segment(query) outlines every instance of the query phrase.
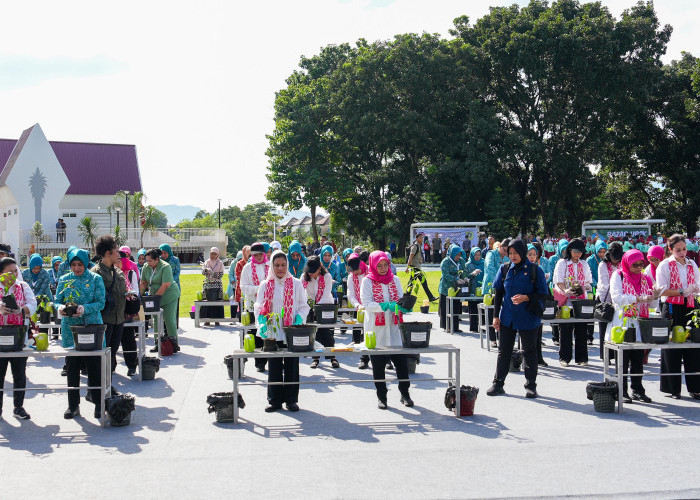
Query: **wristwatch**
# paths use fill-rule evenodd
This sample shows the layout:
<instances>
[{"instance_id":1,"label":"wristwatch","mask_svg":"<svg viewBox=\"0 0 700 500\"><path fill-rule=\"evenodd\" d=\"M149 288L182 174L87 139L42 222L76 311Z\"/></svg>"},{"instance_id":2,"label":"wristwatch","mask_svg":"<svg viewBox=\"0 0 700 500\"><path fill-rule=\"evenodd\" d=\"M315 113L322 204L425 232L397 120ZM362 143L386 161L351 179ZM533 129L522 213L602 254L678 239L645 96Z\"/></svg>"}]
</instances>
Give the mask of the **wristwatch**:
<instances>
[{"instance_id":1,"label":"wristwatch","mask_svg":"<svg viewBox=\"0 0 700 500\"><path fill-rule=\"evenodd\" d=\"M682 288L678 290L679 294L680 295L684 295L684 291Z\"/></svg>"}]
</instances>

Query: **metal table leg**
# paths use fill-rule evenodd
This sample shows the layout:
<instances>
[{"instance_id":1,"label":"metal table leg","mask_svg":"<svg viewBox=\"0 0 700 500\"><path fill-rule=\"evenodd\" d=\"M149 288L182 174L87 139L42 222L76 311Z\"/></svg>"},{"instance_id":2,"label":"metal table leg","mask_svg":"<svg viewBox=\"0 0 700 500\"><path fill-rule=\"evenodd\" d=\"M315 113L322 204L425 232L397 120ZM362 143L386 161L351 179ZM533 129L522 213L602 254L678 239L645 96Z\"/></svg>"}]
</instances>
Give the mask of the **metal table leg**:
<instances>
[{"instance_id":1,"label":"metal table leg","mask_svg":"<svg viewBox=\"0 0 700 500\"><path fill-rule=\"evenodd\" d=\"M239 374L237 370L233 370L232 378L233 382L233 390L232 394L233 402L233 423L236 424L238 423L239 411L237 399L238 393Z\"/></svg>"},{"instance_id":2,"label":"metal table leg","mask_svg":"<svg viewBox=\"0 0 700 500\"><path fill-rule=\"evenodd\" d=\"M201 304L195 303L195 327L198 328L200 327L200 312Z\"/></svg>"},{"instance_id":3,"label":"metal table leg","mask_svg":"<svg viewBox=\"0 0 700 500\"><path fill-rule=\"evenodd\" d=\"M139 341L138 354L137 352L138 359L139 381L143 380L142 376L143 358L145 351L145 321L143 324L139 325L138 329Z\"/></svg>"},{"instance_id":4,"label":"metal table leg","mask_svg":"<svg viewBox=\"0 0 700 500\"><path fill-rule=\"evenodd\" d=\"M455 353L455 385L456 407L455 409L456 413L456 417L461 417L461 409L460 370L460 352L458 349Z\"/></svg>"}]
</instances>

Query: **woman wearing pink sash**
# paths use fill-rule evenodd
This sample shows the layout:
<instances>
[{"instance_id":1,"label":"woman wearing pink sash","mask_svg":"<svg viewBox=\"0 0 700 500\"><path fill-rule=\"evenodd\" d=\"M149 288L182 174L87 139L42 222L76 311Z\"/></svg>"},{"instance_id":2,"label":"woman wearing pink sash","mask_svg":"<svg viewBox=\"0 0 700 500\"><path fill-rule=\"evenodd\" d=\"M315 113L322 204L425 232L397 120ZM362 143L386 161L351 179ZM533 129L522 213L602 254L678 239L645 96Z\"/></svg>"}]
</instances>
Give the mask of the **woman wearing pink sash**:
<instances>
[{"instance_id":1,"label":"woman wearing pink sash","mask_svg":"<svg viewBox=\"0 0 700 500\"><path fill-rule=\"evenodd\" d=\"M656 272L658 288L662 290L662 315L673 320L673 326L686 326L689 319L688 314L697 306L695 297L700 293L700 276L697 265L693 261L686 259L687 249L685 239L682 235L676 234L668 238L668 251L670 255L667 259L660 263ZM700 349L670 349L661 351L661 373L680 373L683 364L687 389L693 399L700 399L700 374L696 374L700 369ZM661 391L669 394L673 399L681 399L681 375L667 375L661 377Z\"/></svg>"}]
</instances>

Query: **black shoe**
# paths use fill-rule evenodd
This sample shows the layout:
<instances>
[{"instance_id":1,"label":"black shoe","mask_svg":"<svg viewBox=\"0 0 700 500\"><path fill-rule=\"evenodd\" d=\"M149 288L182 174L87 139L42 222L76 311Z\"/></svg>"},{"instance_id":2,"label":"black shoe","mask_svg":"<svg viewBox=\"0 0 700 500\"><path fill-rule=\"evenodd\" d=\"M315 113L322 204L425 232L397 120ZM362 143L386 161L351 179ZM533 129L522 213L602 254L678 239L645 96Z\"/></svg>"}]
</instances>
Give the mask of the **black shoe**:
<instances>
[{"instance_id":1,"label":"black shoe","mask_svg":"<svg viewBox=\"0 0 700 500\"><path fill-rule=\"evenodd\" d=\"M127 376L134 376L136 373L136 367L130 367L127 372Z\"/></svg>"},{"instance_id":2,"label":"black shoe","mask_svg":"<svg viewBox=\"0 0 700 500\"><path fill-rule=\"evenodd\" d=\"M256 370L261 373L264 373L266 370L265 366L256 366Z\"/></svg>"},{"instance_id":3,"label":"black shoe","mask_svg":"<svg viewBox=\"0 0 700 500\"><path fill-rule=\"evenodd\" d=\"M670 394L669 398L670 397L674 399L680 400L681 398L681 394L679 393L675 394Z\"/></svg>"},{"instance_id":4,"label":"black shoe","mask_svg":"<svg viewBox=\"0 0 700 500\"><path fill-rule=\"evenodd\" d=\"M400 401L404 406L409 407L413 407L414 403L408 394L404 394L406 395L402 395Z\"/></svg>"},{"instance_id":5,"label":"black shoe","mask_svg":"<svg viewBox=\"0 0 700 500\"><path fill-rule=\"evenodd\" d=\"M101 419L102 418L102 414L101 410L99 410L95 409L94 413L94 417L97 419Z\"/></svg>"},{"instance_id":6,"label":"black shoe","mask_svg":"<svg viewBox=\"0 0 700 500\"><path fill-rule=\"evenodd\" d=\"M696 392L697 393L690 393L691 397L696 400L700 400L700 393Z\"/></svg>"},{"instance_id":7,"label":"black shoe","mask_svg":"<svg viewBox=\"0 0 700 500\"><path fill-rule=\"evenodd\" d=\"M67 368L64 366L61 371L61 376L66 377L67 375Z\"/></svg>"},{"instance_id":8,"label":"black shoe","mask_svg":"<svg viewBox=\"0 0 700 500\"><path fill-rule=\"evenodd\" d=\"M434 302L439 300L439 297L431 297L428 299L430 302Z\"/></svg>"},{"instance_id":9,"label":"black shoe","mask_svg":"<svg viewBox=\"0 0 700 500\"><path fill-rule=\"evenodd\" d=\"M265 412L270 413L280 410L282 407L282 405L280 404L272 404L265 408Z\"/></svg>"},{"instance_id":10,"label":"black shoe","mask_svg":"<svg viewBox=\"0 0 700 500\"><path fill-rule=\"evenodd\" d=\"M64 412L64 419L72 419L78 416L80 416L80 409L81 408L77 407L73 409L69 408Z\"/></svg>"},{"instance_id":11,"label":"black shoe","mask_svg":"<svg viewBox=\"0 0 700 500\"><path fill-rule=\"evenodd\" d=\"M292 412L296 412L300 409L297 403L286 403L286 405L285 405L287 409L288 410Z\"/></svg>"},{"instance_id":12,"label":"black shoe","mask_svg":"<svg viewBox=\"0 0 700 500\"><path fill-rule=\"evenodd\" d=\"M651 403L652 401L645 393L633 391L632 395L632 399L637 401L641 401L645 403Z\"/></svg>"},{"instance_id":13,"label":"black shoe","mask_svg":"<svg viewBox=\"0 0 700 500\"><path fill-rule=\"evenodd\" d=\"M155 346L154 347L150 349L150 352L154 353L158 352L158 347L157 345Z\"/></svg>"},{"instance_id":14,"label":"black shoe","mask_svg":"<svg viewBox=\"0 0 700 500\"><path fill-rule=\"evenodd\" d=\"M549 366L547 362L543 360L540 360L538 363L538 365L543 366Z\"/></svg>"},{"instance_id":15,"label":"black shoe","mask_svg":"<svg viewBox=\"0 0 700 500\"><path fill-rule=\"evenodd\" d=\"M502 394L506 393L505 392L503 388L503 384L502 383L494 382L492 386L485 392L489 396L494 396Z\"/></svg>"},{"instance_id":16,"label":"black shoe","mask_svg":"<svg viewBox=\"0 0 700 500\"><path fill-rule=\"evenodd\" d=\"M310 367L310 368L314 369L318 368L319 364L320 361L317 359L315 359L311 362Z\"/></svg>"},{"instance_id":17,"label":"black shoe","mask_svg":"<svg viewBox=\"0 0 700 500\"><path fill-rule=\"evenodd\" d=\"M81 368L80 370L80 374L83 376L87 376L87 369L85 368Z\"/></svg>"},{"instance_id":18,"label":"black shoe","mask_svg":"<svg viewBox=\"0 0 700 500\"><path fill-rule=\"evenodd\" d=\"M623 392L623 402L626 404L632 404L632 399L629 394L625 392L624 394Z\"/></svg>"},{"instance_id":19,"label":"black shoe","mask_svg":"<svg viewBox=\"0 0 700 500\"><path fill-rule=\"evenodd\" d=\"M369 368L369 364L367 360L361 359L358 368L361 369L367 369Z\"/></svg>"},{"instance_id":20,"label":"black shoe","mask_svg":"<svg viewBox=\"0 0 700 500\"><path fill-rule=\"evenodd\" d=\"M378 408L381 409L387 409L387 401L386 397L382 398L378 398Z\"/></svg>"},{"instance_id":21,"label":"black shoe","mask_svg":"<svg viewBox=\"0 0 700 500\"><path fill-rule=\"evenodd\" d=\"M386 369L391 370L395 369L394 368L394 367L390 360L389 362L386 363Z\"/></svg>"},{"instance_id":22,"label":"black shoe","mask_svg":"<svg viewBox=\"0 0 700 500\"><path fill-rule=\"evenodd\" d=\"M533 399L538 397L538 395L535 389L533 388L525 387L526 390L525 397Z\"/></svg>"},{"instance_id":23,"label":"black shoe","mask_svg":"<svg viewBox=\"0 0 700 500\"><path fill-rule=\"evenodd\" d=\"M31 418L29 414L27 413L23 407L18 407L14 409L13 414L16 418L21 419L27 419L27 420Z\"/></svg>"},{"instance_id":24,"label":"black shoe","mask_svg":"<svg viewBox=\"0 0 700 500\"><path fill-rule=\"evenodd\" d=\"M336 358L332 358L330 361L332 367L334 368L338 368L340 367L340 363L339 362Z\"/></svg>"}]
</instances>

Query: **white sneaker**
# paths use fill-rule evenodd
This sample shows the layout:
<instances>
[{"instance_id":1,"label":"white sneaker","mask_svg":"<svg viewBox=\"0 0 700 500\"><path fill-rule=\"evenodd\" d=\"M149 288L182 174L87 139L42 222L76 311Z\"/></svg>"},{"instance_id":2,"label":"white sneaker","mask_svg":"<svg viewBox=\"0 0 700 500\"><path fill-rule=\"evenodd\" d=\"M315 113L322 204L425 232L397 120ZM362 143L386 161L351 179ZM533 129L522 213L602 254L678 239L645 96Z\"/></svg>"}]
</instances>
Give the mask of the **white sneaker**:
<instances>
[{"instance_id":1,"label":"white sneaker","mask_svg":"<svg viewBox=\"0 0 700 500\"><path fill-rule=\"evenodd\" d=\"M588 364L588 362L578 362L577 365L582 366L587 366Z\"/></svg>"},{"instance_id":2,"label":"white sneaker","mask_svg":"<svg viewBox=\"0 0 700 500\"><path fill-rule=\"evenodd\" d=\"M563 367L568 367L569 365L569 363L565 361L561 360L560 361L560 365Z\"/></svg>"},{"instance_id":3,"label":"white sneaker","mask_svg":"<svg viewBox=\"0 0 700 500\"><path fill-rule=\"evenodd\" d=\"M494 348L498 348L498 345L496 341L491 341L491 347Z\"/></svg>"}]
</instances>

